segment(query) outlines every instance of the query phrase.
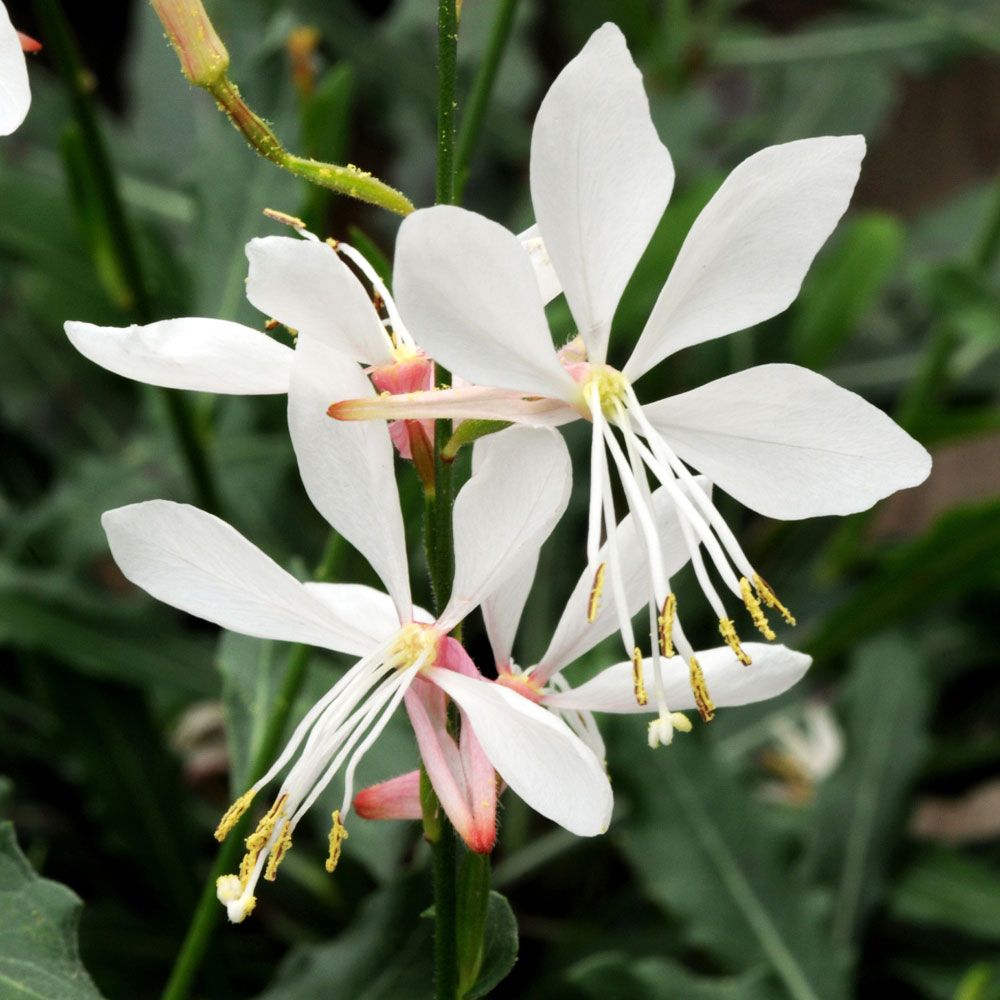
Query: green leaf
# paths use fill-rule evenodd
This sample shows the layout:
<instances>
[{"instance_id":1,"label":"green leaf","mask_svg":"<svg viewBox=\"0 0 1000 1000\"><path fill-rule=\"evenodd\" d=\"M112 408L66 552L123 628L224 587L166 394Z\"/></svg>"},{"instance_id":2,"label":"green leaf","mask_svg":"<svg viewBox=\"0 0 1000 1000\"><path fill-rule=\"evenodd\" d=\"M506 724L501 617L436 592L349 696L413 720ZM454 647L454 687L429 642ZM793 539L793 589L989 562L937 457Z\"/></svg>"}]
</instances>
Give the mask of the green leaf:
<instances>
[{"instance_id":1,"label":"green leaf","mask_svg":"<svg viewBox=\"0 0 1000 1000\"><path fill-rule=\"evenodd\" d=\"M978 938L995 941L1000 939L1000 878L995 869L966 856L942 849L930 849L920 853L898 877L889 900L890 911L894 917L905 922L949 929Z\"/></svg>"},{"instance_id":2,"label":"green leaf","mask_svg":"<svg viewBox=\"0 0 1000 1000\"><path fill-rule=\"evenodd\" d=\"M877 299L895 269L903 250L905 235L902 225L890 216L873 213L854 220L845 229L832 251L825 254L810 273L796 302L789 332L790 343L800 364L814 368L823 368L856 329L859 322Z\"/></svg>"},{"instance_id":3,"label":"green leaf","mask_svg":"<svg viewBox=\"0 0 1000 1000\"><path fill-rule=\"evenodd\" d=\"M432 958L431 923L419 917L426 888L426 876L422 874L400 879L368 899L345 933L330 943L300 948L282 963L274 982L257 1000L309 1000L313 998L331 996L362 1000L428 1000L432 995Z\"/></svg>"},{"instance_id":4,"label":"green leaf","mask_svg":"<svg viewBox=\"0 0 1000 1000\"><path fill-rule=\"evenodd\" d=\"M643 757L642 782L636 786L637 812L634 822L619 833L624 853L646 895L683 924L682 931L693 946L709 951L732 971L744 971L765 961L781 982L785 993L796 1000L838 1000L847 996L844 955L829 944L828 901L825 894L804 882L789 868L785 838L777 835L765 810L747 794L743 783L710 750L711 742L693 735L676 741L669 749Z\"/></svg>"},{"instance_id":5,"label":"green leaf","mask_svg":"<svg viewBox=\"0 0 1000 1000\"><path fill-rule=\"evenodd\" d=\"M463 855L459 870L457 886L457 946L459 977L459 995L463 997L478 979L484 955L484 934L490 898L490 856L467 851Z\"/></svg>"},{"instance_id":6,"label":"green leaf","mask_svg":"<svg viewBox=\"0 0 1000 1000\"><path fill-rule=\"evenodd\" d=\"M488 994L509 974L517 960L519 944L516 918L506 898L499 893L491 890L486 914L483 955L478 977L472 986L464 996L464 1000L475 1000Z\"/></svg>"},{"instance_id":7,"label":"green leaf","mask_svg":"<svg viewBox=\"0 0 1000 1000\"><path fill-rule=\"evenodd\" d=\"M695 974L676 961L660 957L635 958L622 952L609 952L591 956L570 968L566 977L584 996L593 1000L633 1000L640 997L644 1000L773 1000L776 991L765 970L754 969L737 976L713 977Z\"/></svg>"},{"instance_id":8,"label":"green leaf","mask_svg":"<svg viewBox=\"0 0 1000 1000\"><path fill-rule=\"evenodd\" d=\"M814 823L815 835L810 868L818 876L836 885L832 935L837 946L848 946L857 940L867 915L881 898L892 854L902 832L910 791L924 757L928 697L925 662L916 647L894 634L868 642L854 658L850 680L844 695L847 707L845 733L847 748L845 757L835 774L820 786Z\"/></svg>"},{"instance_id":9,"label":"green leaf","mask_svg":"<svg viewBox=\"0 0 1000 1000\"><path fill-rule=\"evenodd\" d=\"M12 824L3 822L0 826L0 979L0 995L16 1000L98 1000L100 994L79 960L77 930L81 900L63 885L39 877L32 869L17 844Z\"/></svg>"}]
</instances>

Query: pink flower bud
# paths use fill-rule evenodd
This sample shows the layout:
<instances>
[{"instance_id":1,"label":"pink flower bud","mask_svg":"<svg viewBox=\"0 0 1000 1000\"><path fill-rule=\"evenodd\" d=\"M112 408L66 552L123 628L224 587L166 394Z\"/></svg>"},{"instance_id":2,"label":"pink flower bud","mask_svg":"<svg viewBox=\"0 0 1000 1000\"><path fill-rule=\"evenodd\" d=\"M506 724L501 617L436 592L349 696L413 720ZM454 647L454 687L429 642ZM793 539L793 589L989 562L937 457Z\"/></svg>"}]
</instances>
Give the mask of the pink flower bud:
<instances>
[{"instance_id":1,"label":"pink flower bud","mask_svg":"<svg viewBox=\"0 0 1000 1000\"><path fill-rule=\"evenodd\" d=\"M179 58L183 74L190 82L199 86L209 88L225 76L229 66L229 54L215 30L200 0L151 0L152 5L165 28L169 39Z\"/></svg>"}]
</instances>

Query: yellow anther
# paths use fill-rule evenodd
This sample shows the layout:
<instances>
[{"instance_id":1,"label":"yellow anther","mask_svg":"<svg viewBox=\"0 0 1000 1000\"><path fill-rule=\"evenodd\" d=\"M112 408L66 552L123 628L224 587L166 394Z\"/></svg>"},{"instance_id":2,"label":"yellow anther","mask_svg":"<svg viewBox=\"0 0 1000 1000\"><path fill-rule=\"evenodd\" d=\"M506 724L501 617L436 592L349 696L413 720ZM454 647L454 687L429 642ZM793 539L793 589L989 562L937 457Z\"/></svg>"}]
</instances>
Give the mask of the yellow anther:
<instances>
[{"instance_id":1,"label":"yellow anther","mask_svg":"<svg viewBox=\"0 0 1000 1000\"><path fill-rule=\"evenodd\" d=\"M602 562L598 566L595 574L588 601L587 612L587 619L588 623L593 623L596 618L604 585L606 569L606 563Z\"/></svg>"},{"instance_id":2,"label":"yellow anther","mask_svg":"<svg viewBox=\"0 0 1000 1000\"><path fill-rule=\"evenodd\" d=\"M658 617L658 633L659 645L662 656L669 658L675 655L672 636L673 626L676 614L676 596L672 592L666 596L660 615Z\"/></svg>"},{"instance_id":3,"label":"yellow anther","mask_svg":"<svg viewBox=\"0 0 1000 1000\"><path fill-rule=\"evenodd\" d=\"M633 651L632 656L632 670L634 693L636 701L639 706L645 706L649 700L644 686L643 669L643 660L640 648L636 646Z\"/></svg>"},{"instance_id":4,"label":"yellow anther","mask_svg":"<svg viewBox=\"0 0 1000 1000\"><path fill-rule=\"evenodd\" d=\"M440 634L431 626L411 622L401 628L394 641L387 660L398 669L404 670L423 660L426 666L431 666L436 658L436 652L440 639Z\"/></svg>"},{"instance_id":5,"label":"yellow anther","mask_svg":"<svg viewBox=\"0 0 1000 1000\"><path fill-rule=\"evenodd\" d=\"M607 417L615 416L617 406L624 403L627 397L628 381L622 373L606 365L592 366L590 373L583 383L583 391L585 400L595 396L602 413Z\"/></svg>"},{"instance_id":6,"label":"yellow anther","mask_svg":"<svg viewBox=\"0 0 1000 1000\"><path fill-rule=\"evenodd\" d=\"M733 622L731 619L719 619L719 630L725 642L734 653L739 661L745 666L751 665L752 660L742 647Z\"/></svg>"},{"instance_id":7,"label":"yellow anther","mask_svg":"<svg viewBox=\"0 0 1000 1000\"><path fill-rule=\"evenodd\" d=\"M753 583L759 597L769 608L776 610L781 614L786 623L793 626L796 625L796 619L790 612L780 601L771 587L756 573L753 578Z\"/></svg>"},{"instance_id":8,"label":"yellow anther","mask_svg":"<svg viewBox=\"0 0 1000 1000\"><path fill-rule=\"evenodd\" d=\"M291 828L290 822L286 820L270 852L264 877L267 881L275 881L277 870L285 855L292 845Z\"/></svg>"},{"instance_id":9,"label":"yellow anther","mask_svg":"<svg viewBox=\"0 0 1000 1000\"><path fill-rule=\"evenodd\" d=\"M332 825L329 835L329 852L325 864L326 871L332 874L335 870L340 859L343 843L349 836L346 828L341 821L339 808L332 813Z\"/></svg>"},{"instance_id":10,"label":"yellow anther","mask_svg":"<svg viewBox=\"0 0 1000 1000\"><path fill-rule=\"evenodd\" d=\"M284 815L284 806L288 798L287 794L282 794L274 803L261 819L256 829L245 841L248 852L259 853L268 842L278 821Z\"/></svg>"},{"instance_id":11,"label":"yellow anther","mask_svg":"<svg viewBox=\"0 0 1000 1000\"><path fill-rule=\"evenodd\" d=\"M227 810L219 822L214 835L218 842L222 842L246 811L256 794L254 790L250 790L237 799Z\"/></svg>"},{"instance_id":12,"label":"yellow anther","mask_svg":"<svg viewBox=\"0 0 1000 1000\"><path fill-rule=\"evenodd\" d=\"M297 230L304 230L306 226L305 222L301 219L288 213L268 208L264 208L263 214L270 219L284 225L286 225Z\"/></svg>"},{"instance_id":13,"label":"yellow anther","mask_svg":"<svg viewBox=\"0 0 1000 1000\"><path fill-rule=\"evenodd\" d=\"M746 577L741 577L739 582L744 603L755 626L767 640L773 641L776 637L762 609L760 602L753 592L750 584Z\"/></svg>"},{"instance_id":14,"label":"yellow anther","mask_svg":"<svg viewBox=\"0 0 1000 1000\"><path fill-rule=\"evenodd\" d=\"M713 719L715 714L715 707L708 690L702 669L697 659L692 656L689 662L689 676L692 693L702 720L707 723Z\"/></svg>"}]
</instances>

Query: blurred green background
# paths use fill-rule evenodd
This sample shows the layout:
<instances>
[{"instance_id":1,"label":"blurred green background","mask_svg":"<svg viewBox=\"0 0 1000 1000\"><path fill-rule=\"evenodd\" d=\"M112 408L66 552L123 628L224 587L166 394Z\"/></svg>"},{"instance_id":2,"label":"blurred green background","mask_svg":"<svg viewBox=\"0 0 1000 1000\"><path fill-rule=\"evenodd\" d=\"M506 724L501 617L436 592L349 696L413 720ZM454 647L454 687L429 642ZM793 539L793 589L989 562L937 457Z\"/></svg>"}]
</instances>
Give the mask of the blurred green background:
<instances>
[{"instance_id":1,"label":"blurred green background","mask_svg":"<svg viewBox=\"0 0 1000 1000\"><path fill-rule=\"evenodd\" d=\"M491 996L580 1000L899 997L970 1000L1000 997L1000 409L1000 155L1000 4L987 0L703 0L521 0L463 202L517 230L532 221L526 177L531 120L547 84L604 19L619 23L644 74L654 119L678 169L674 198L615 319L620 350L636 336L690 223L730 168L759 147L806 136L862 131L870 144L856 198L789 312L758 328L683 352L641 383L643 398L685 389L757 362L784 360L811 366L887 410L935 453L930 481L858 517L776 525L728 504L724 511L756 563L799 617L779 638L816 657L808 678L779 701L733 711L652 753L640 719L602 719L616 793L616 816L606 837L578 841L505 796L494 880L519 918L520 958ZM66 3L138 253L138 270L123 268L79 115L57 73L43 20L46 3L9 3L13 21L47 46L30 64L34 103L26 124L0 148L0 810L17 832L0 840L0 997L18 997L25 964L45 1000L159 996L216 849L210 833L232 790L240 791L289 653L287 647L224 634L158 604L125 584L110 559L98 518L104 509L154 496L198 502L178 453L164 394L105 373L74 353L60 329L68 318L111 324L189 314L262 323L243 297L246 240L281 229L260 213L265 206L302 215L318 233L369 243L391 259L396 218L306 186L252 154L205 94L185 83L153 12L144 2ZM208 6L233 58L232 78L293 151L362 165L427 205L434 188L435 5L428 0L216 0ZM322 872L328 809L316 808L249 922L218 931L194 993L209 998L429 997L428 857L416 825L354 822L335 879ZM284 398L187 397L228 519L278 561L305 575L322 553L327 530L301 490L284 424ZM542 651L581 565L586 500L580 490L544 555L517 652L523 664ZM459 42L461 105L484 52L497 0L465 0ZM362 783L415 767L414 743L402 716L364 762ZM303 707L347 665L320 653L310 660ZM686 576L678 584L691 635L714 635ZM299 26L319 30L297 85L287 40ZM337 554L336 579L372 581L364 560L345 546ZM567 672L576 684L619 653L612 642ZM411 468L399 467L405 505L417 525L422 500ZM64 890L36 880L26 865L83 898L75 953L77 903ZM471 622L468 645L487 664L480 622ZM572 333L564 306L551 307L557 337ZM585 429L573 427L568 439L584 455Z\"/></svg>"}]
</instances>

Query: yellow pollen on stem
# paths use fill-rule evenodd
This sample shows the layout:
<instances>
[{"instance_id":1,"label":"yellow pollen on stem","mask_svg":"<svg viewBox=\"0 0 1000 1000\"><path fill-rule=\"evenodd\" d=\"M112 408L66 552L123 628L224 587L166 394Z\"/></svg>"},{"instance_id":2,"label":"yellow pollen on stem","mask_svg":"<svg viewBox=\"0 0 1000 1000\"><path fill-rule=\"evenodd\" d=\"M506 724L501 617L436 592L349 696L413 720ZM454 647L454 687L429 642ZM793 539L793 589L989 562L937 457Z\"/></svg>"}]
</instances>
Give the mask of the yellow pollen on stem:
<instances>
[{"instance_id":1,"label":"yellow pollen on stem","mask_svg":"<svg viewBox=\"0 0 1000 1000\"><path fill-rule=\"evenodd\" d=\"M632 670L634 694L636 701L639 706L644 706L648 703L648 698L644 683L643 672L643 660L640 648L636 646L633 651L632 656Z\"/></svg>"},{"instance_id":2,"label":"yellow pollen on stem","mask_svg":"<svg viewBox=\"0 0 1000 1000\"><path fill-rule=\"evenodd\" d=\"M752 662L750 657L741 646L740 639L736 632L734 622L730 619L719 619L719 630L725 642L744 666L750 666Z\"/></svg>"},{"instance_id":3,"label":"yellow pollen on stem","mask_svg":"<svg viewBox=\"0 0 1000 1000\"><path fill-rule=\"evenodd\" d=\"M707 723L713 720L715 713L715 706L709 693L702 669L696 657L692 656L689 662L689 676L691 689L699 712L703 721Z\"/></svg>"},{"instance_id":4,"label":"yellow pollen on stem","mask_svg":"<svg viewBox=\"0 0 1000 1000\"><path fill-rule=\"evenodd\" d=\"M774 641L776 636L769 623L767 618L762 609L761 603L754 594L746 577L741 577L739 583L744 603L754 625L768 641Z\"/></svg>"},{"instance_id":5,"label":"yellow pollen on stem","mask_svg":"<svg viewBox=\"0 0 1000 1000\"><path fill-rule=\"evenodd\" d=\"M673 626L676 615L676 596L671 593L666 596L660 615L657 620L659 645L662 656L669 659L675 655L672 634Z\"/></svg>"},{"instance_id":6,"label":"yellow pollen on stem","mask_svg":"<svg viewBox=\"0 0 1000 1000\"><path fill-rule=\"evenodd\" d=\"M292 847L291 826L290 821L286 820L269 855L266 870L264 876L265 880L271 881L275 880L278 868L287 852Z\"/></svg>"},{"instance_id":7,"label":"yellow pollen on stem","mask_svg":"<svg viewBox=\"0 0 1000 1000\"><path fill-rule=\"evenodd\" d=\"M606 563L602 562L598 566L595 574L588 601L587 610L587 619L588 623L593 623L596 618L605 581L606 567Z\"/></svg>"},{"instance_id":8,"label":"yellow pollen on stem","mask_svg":"<svg viewBox=\"0 0 1000 1000\"><path fill-rule=\"evenodd\" d=\"M770 608L779 612L787 624L792 626L796 625L796 619L791 613L780 601L771 587L758 574L754 574L753 584L761 601Z\"/></svg>"},{"instance_id":9,"label":"yellow pollen on stem","mask_svg":"<svg viewBox=\"0 0 1000 1000\"><path fill-rule=\"evenodd\" d=\"M230 806L222 817L215 831L214 836L217 841L222 842L244 814L255 796L255 791L251 790L242 795Z\"/></svg>"},{"instance_id":10,"label":"yellow pollen on stem","mask_svg":"<svg viewBox=\"0 0 1000 1000\"><path fill-rule=\"evenodd\" d=\"M349 835L341 820L339 808L332 813L332 825L329 835L329 852L325 864L326 871L331 874L335 871L341 855L343 842Z\"/></svg>"}]
</instances>

